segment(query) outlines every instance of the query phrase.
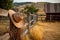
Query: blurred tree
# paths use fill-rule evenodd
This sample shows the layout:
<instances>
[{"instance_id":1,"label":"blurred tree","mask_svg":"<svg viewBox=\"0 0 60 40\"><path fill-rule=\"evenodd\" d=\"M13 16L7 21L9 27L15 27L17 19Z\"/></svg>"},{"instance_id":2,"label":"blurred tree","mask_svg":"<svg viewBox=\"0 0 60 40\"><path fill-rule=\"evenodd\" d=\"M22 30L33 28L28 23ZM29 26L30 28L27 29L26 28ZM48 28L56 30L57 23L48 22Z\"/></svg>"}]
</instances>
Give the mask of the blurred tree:
<instances>
[{"instance_id":1,"label":"blurred tree","mask_svg":"<svg viewBox=\"0 0 60 40\"><path fill-rule=\"evenodd\" d=\"M8 10L8 9L12 8L13 0L0 0L0 8Z\"/></svg>"},{"instance_id":2,"label":"blurred tree","mask_svg":"<svg viewBox=\"0 0 60 40\"><path fill-rule=\"evenodd\" d=\"M29 13L33 14L37 13L38 9L35 8L33 4L31 6L27 6L23 9L27 10L24 12L27 14L31 14Z\"/></svg>"},{"instance_id":3,"label":"blurred tree","mask_svg":"<svg viewBox=\"0 0 60 40\"><path fill-rule=\"evenodd\" d=\"M27 22L29 23L29 20L30 14L34 14L34 15L38 12L38 8L37 10L33 4L30 6L27 5L24 9L25 10L24 13L27 14ZM31 39L32 40L33 40L32 36L30 34L30 30L29 25L27 27L29 36Z\"/></svg>"}]
</instances>

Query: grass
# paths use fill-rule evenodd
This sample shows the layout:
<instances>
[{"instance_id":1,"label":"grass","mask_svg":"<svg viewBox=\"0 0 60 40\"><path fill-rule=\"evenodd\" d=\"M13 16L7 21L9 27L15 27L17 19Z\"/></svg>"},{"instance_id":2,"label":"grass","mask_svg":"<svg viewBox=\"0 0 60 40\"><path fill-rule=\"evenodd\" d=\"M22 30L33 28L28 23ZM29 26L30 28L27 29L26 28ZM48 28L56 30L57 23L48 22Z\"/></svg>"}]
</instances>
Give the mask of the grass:
<instances>
[{"instance_id":1,"label":"grass","mask_svg":"<svg viewBox=\"0 0 60 40\"><path fill-rule=\"evenodd\" d=\"M22 40L32 40L33 39L33 40L60 40L60 22L40 22L39 20L34 26L34 27L30 29L30 35L29 34L27 34L22 37ZM1 28L0 30L2 30L4 32L4 30L6 30L6 28L5 27L0 27ZM31 35L32 39L30 38L30 35ZM2 29L3 29L3 30Z\"/></svg>"},{"instance_id":2,"label":"grass","mask_svg":"<svg viewBox=\"0 0 60 40\"><path fill-rule=\"evenodd\" d=\"M40 22L38 21L35 25L30 31L31 36L33 40L60 40L59 36L60 38L60 29L59 31L60 27L60 22ZM28 37L30 36L26 36L29 34L26 34L23 38L25 39L23 40L32 40ZM27 39L27 38L28 38L29 39Z\"/></svg>"}]
</instances>

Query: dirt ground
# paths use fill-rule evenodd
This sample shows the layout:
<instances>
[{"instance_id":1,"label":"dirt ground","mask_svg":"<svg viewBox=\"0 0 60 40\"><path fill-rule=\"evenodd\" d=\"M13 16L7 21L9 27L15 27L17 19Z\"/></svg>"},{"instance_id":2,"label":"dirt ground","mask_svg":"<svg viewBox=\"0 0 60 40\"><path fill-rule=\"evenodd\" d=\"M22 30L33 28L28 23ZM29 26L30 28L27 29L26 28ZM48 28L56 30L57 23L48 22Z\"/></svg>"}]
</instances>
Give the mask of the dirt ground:
<instances>
[{"instance_id":1,"label":"dirt ground","mask_svg":"<svg viewBox=\"0 0 60 40\"><path fill-rule=\"evenodd\" d=\"M38 21L34 26L35 27L31 28L30 33L33 40L60 40L60 22L42 22ZM0 40L8 40L9 36L9 34L8 33L4 34L6 35L0 36ZM30 36L26 34L22 39L23 40L32 40L28 37Z\"/></svg>"}]
</instances>

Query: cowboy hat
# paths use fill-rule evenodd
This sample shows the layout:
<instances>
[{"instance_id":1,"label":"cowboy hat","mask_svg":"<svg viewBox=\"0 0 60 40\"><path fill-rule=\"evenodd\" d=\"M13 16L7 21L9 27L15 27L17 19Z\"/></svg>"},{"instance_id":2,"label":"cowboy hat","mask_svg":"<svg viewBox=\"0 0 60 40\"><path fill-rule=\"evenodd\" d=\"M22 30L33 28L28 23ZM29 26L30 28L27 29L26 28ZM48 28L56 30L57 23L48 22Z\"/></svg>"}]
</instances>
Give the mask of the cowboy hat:
<instances>
[{"instance_id":1,"label":"cowboy hat","mask_svg":"<svg viewBox=\"0 0 60 40\"><path fill-rule=\"evenodd\" d=\"M8 11L9 15L9 16L14 25L18 28L22 28L25 24L23 17L20 17L19 14L12 10L10 10Z\"/></svg>"}]
</instances>

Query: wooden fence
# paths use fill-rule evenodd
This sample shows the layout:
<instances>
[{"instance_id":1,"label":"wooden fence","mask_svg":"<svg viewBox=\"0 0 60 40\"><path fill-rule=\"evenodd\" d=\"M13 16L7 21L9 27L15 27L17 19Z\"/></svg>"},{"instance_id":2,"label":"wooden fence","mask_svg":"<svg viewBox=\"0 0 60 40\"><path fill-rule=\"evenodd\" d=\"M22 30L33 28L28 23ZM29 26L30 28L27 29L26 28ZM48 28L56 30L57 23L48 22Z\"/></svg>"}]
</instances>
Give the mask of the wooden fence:
<instances>
[{"instance_id":1,"label":"wooden fence","mask_svg":"<svg viewBox=\"0 0 60 40\"><path fill-rule=\"evenodd\" d=\"M60 21L60 15L47 15L46 20L49 21L47 20L52 21Z\"/></svg>"},{"instance_id":2,"label":"wooden fence","mask_svg":"<svg viewBox=\"0 0 60 40\"><path fill-rule=\"evenodd\" d=\"M3 34L9 31L9 24L10 22L8 17L6 16L0 16L0 34Z\"/></svg>"}]
</instances>

